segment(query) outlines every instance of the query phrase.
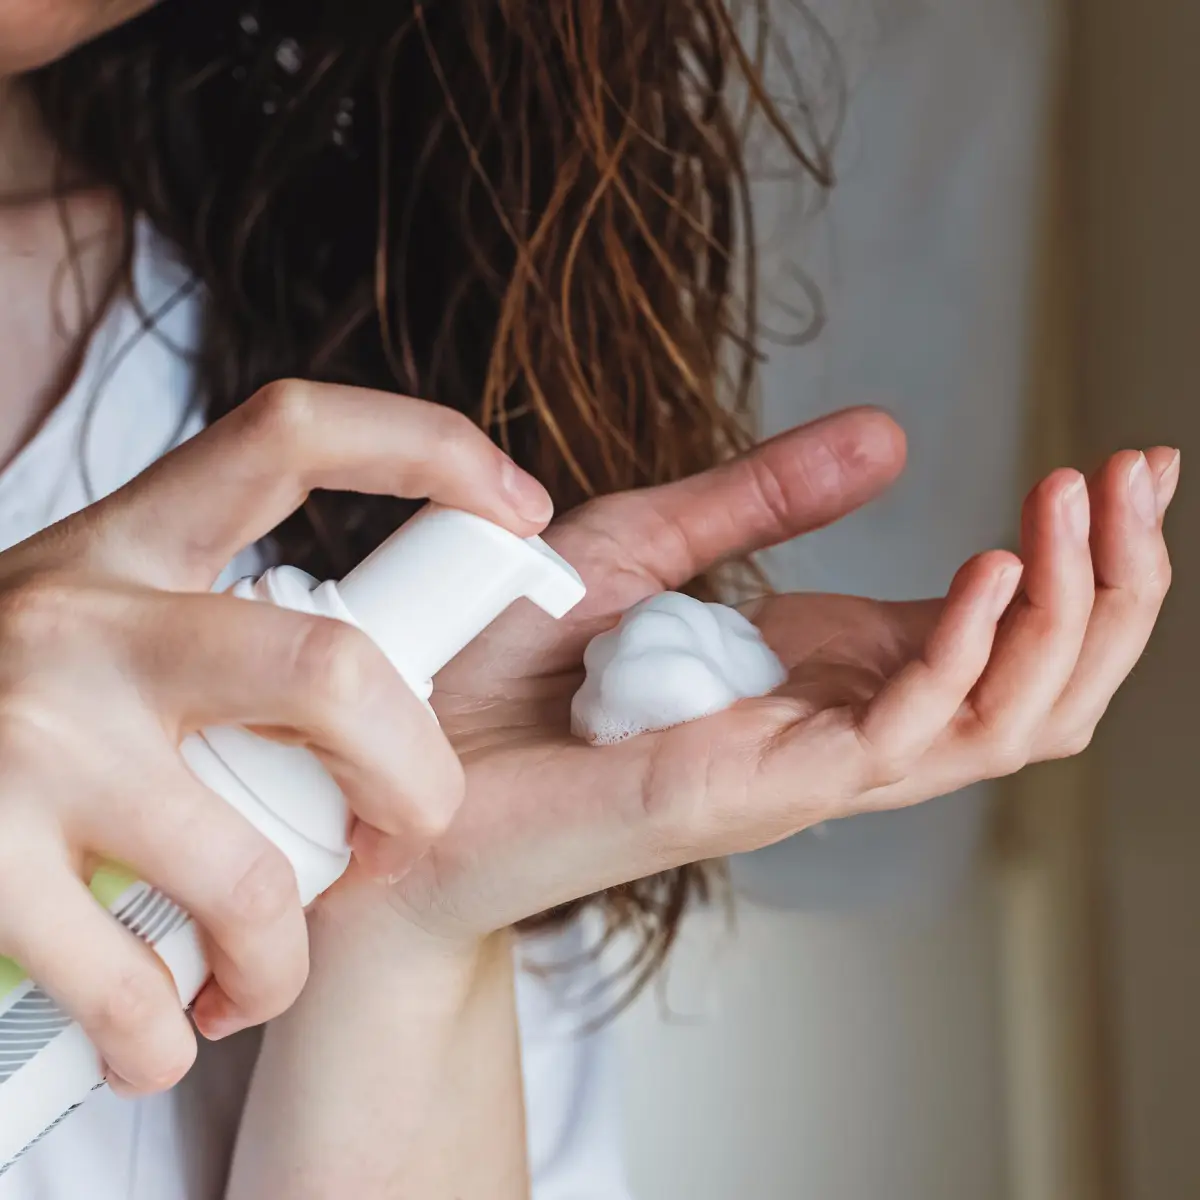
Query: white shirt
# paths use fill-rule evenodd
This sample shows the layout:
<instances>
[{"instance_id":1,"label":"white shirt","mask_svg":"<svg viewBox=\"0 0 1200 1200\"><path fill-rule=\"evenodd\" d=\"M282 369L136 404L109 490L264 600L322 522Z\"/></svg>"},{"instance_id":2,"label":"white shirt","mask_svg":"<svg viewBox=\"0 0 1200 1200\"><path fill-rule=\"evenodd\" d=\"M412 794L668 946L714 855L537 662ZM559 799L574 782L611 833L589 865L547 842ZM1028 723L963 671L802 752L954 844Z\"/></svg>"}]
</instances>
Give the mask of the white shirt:
<instances>
[{"instance_id":1,"label":"white shirt","mask_svg":"<svg viewBox=\"0 0 1200 1200\"><path fill-rule=\"evenodd\" d=\"M75 384L41 429L0 476L0 549L10 547L128 481L173 445L203 427L185 351L197 342L201 304L188 276L157 236L145 224L139 227L134 279L142 310L160 316L154 331L146 332L132 303L118 304L93 337ZM214 1045L202 1041L199 1063L185 1081L166 1095L125 1102L106 1092L98 1093L0 1177L1 1200L219 1200L257 1043L252 1032ZM529 1148L535 1200L625 1200L615 1082L606 1034L579 1034L592 1013L577 1001L595 981L593 970L577 969L544 977L519 971L517 993L522 1037ZM574 930L532 943L538 962L577 961L583 934ZM252 551L229 568L232 578L254 568Z\"/></svg>"}]
</instances>

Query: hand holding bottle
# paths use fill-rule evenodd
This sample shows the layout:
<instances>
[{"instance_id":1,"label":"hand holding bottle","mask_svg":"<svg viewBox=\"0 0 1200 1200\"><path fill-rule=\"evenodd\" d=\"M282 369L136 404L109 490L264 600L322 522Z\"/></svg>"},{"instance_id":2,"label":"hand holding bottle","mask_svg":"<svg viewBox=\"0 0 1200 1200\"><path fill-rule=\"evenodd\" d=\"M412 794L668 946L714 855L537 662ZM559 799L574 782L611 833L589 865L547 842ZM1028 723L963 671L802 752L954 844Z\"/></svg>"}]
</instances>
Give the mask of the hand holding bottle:
<instances>
[{"instance_id":1,"label":"hand holding bottle","mask_svg":"<svg viewBox=\"0 0 1200 1200\"><path fill-rule=\"evenodd\" d=\"M115 859L177 900L203 927L214 978L195 1004L197 1025L212 1036L274 1016L294 999L307 973L306 931L294 875L283 855L186 769L177 750L184 737L207 726L235 724L311 749L337 782L360 822L354 843L370 872L392 873L446 829L462 796L462 771L443 735L386 659L364 634L346 624L207 592L235 553L264 536L316 487L435 499L477 513L525 536L549 520L550 498L464 418L436 405L355 389L282 382L271 386L115 494L0 556L0 951L20 963L82 1026L109 1064L111 1080L138 1090L170 1086L190 1066L195 1042L170 980L151 951L97 906L84 883L99 862Z\"/></svg>"}]
</instances>

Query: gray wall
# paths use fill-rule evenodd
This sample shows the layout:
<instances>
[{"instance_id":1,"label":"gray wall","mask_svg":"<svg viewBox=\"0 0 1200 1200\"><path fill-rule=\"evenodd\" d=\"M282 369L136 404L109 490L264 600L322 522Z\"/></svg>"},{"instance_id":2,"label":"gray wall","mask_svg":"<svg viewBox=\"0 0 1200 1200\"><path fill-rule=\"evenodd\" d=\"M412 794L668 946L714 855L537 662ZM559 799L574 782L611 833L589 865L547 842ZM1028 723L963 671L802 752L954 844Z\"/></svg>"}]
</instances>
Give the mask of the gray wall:
<instances>
[{"instance_id":1,"label":"gray wall","mask_svg":"<svg viewBox=\"0 0 1200 1200\"><path fill-rule=\"evenodd\" d=\"M692 920L663 995L648 994L621 1027L632 1180L642 1200L1000 1200L1005 1188L1000 1016L996 972L996 909L985 879L960 880L987 798L979 795L888 818L835 826L825 841L809 835L739 866L740 880L756 894L806 911L742 907L732 935L713 913ZM773 575L782 585L903 596L939 592L962 557L1010 537L1017 506L1036 167L1046 92L1046 28L1036 0L847 0L825 6L854 76L854 98L841 152L841 184L825 214L800 226L779 187L761 189L776 264L781 243L821 284L831 321L817 346L774 354L763 376L767 426L778 429L842 404L876 400L893 408L911 431L911 475L887 502L776 557Z\"/></svg>"}]
</instances>

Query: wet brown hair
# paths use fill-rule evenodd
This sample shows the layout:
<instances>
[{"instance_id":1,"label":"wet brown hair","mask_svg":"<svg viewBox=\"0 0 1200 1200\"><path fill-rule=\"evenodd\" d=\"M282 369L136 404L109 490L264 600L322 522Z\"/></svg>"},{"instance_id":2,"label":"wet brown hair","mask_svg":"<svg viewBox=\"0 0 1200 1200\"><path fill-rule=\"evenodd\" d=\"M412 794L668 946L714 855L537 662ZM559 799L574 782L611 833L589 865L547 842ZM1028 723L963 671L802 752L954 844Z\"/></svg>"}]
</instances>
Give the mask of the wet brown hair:
<instances>
[{"instance_id":1,"label":"wet brown hair","mask_svg":"<svg viewBox=\"0 0 1200 1200\"><path fill-rule=\"evenodd\" d=\"M830 184L828 153L800 67L771 36L762 6L734 14L721 0L275 0L172 0L28 78L63 158L119 192L130 218L144 213L176 246L207 292L205 328L196 366L198 400L215 420L273 378L299 377L364 385L430 398L469 413L548 487L560 512L600 493L669 481L702 470L747 444L756 334L756 284L746 147L751 117L760 116L818 190ZM340 574L391 532L410 510L386 499L319 493L276 533L284 558L320 576ZM630 977L639 983L663 960L689 898L707 893L703 869L689 866L547 915L532 924L560 921L591 902L604 906L609 927L641 934ZM761 73L772 43L781 52L786 106L768 99Z\"/></svg>"}]
</instances>

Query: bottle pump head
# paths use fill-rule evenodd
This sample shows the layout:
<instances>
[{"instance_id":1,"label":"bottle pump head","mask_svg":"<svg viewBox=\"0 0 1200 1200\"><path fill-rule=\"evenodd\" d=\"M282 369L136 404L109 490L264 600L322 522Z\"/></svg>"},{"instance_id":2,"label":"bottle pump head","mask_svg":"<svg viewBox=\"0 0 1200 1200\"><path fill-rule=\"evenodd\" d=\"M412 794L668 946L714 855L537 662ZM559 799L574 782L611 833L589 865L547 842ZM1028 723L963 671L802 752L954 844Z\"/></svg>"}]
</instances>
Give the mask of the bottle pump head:
<instances>
[{"instance_id":1,"label":"bottle pump head","mask_svg":"<svg viewBox=\"0 0 1200 1200\"><path fill-rule=\"evenodd\" d=\"M585 588L576 571L538 538L523 539L477 516L429 504L339 583L321 583L292 567L276 567L256 582L245 581L234 588L235 594L356 623L377 645L427 707L434 675L515 600L526 596L554 617L561 617L583 598ZM234 780L221 794L244 799L243 816L266 809L270 818L304 841L309 862L301 881L306 903L338 877L348 863L348 809L344 795L319 761L301 747L273 742L231 725L207 728L189 752L193 770L204 771L203 755L209 751Z\"/></svg>"},{"instance_id":2,"label":"bottle pump head","mask_svg":"<svg viewBox=\"0 0 1200 1200\"><path fill-rule=\"evenodd\" d=\"M584 597L585 587L577 572L537 536L523 539L478 516L429 503L336 585L338 594L356 623L369 635L421 699L429 699L432 677L518 598L526 597L554 618L562 617Z\"/></svg>"}]
</instances>

